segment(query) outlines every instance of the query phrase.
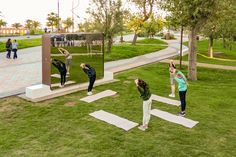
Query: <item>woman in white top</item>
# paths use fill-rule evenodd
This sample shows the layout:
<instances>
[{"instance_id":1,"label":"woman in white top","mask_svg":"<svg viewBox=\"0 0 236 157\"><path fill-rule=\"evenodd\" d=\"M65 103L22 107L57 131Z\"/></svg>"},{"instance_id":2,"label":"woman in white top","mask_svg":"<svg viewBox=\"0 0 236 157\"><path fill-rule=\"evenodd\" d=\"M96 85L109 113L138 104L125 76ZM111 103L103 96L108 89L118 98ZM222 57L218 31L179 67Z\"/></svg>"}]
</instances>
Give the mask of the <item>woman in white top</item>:
<instances>
[{"instance_id":1,"label":"woman in white top","mask_svg":"<svg viewBox=\"0 0 236 157\"><path fill-rule=\"evenodd\" d=\"M70 67L72 63L72 56L66 49L62 48L58 48L59 52L63 54L65 57L65 62L67 71L67 75L70 75Z\"/></svg>"},{"instance_id":2,"label":"woman in white top","mask_svg":"<svg viewBox=\"0 0 236 157\"><path fill-rule=\"evenodd\" d=\"M15 39L12 44L12 50L14 53L13 59L17 59L17 56L18 44Z\"/></svg>"}]
</instances>

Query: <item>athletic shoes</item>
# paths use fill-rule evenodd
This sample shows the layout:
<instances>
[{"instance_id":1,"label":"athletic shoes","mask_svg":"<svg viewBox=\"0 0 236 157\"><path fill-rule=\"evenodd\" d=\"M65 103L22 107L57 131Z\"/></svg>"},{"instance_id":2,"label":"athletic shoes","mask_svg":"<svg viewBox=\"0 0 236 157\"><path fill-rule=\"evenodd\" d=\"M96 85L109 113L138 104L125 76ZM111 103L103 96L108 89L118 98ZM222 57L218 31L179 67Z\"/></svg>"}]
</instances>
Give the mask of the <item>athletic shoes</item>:
<instances>
[{"instance_id":1,"label":"athletic shoes","mask_svg":"<svg viewBox=\"0 0 236 157\"><path fill-rule=\"evenodd\" d=\"M176 94L169 94L169 97L173 97L174 99L175 95Z\"/></svg>"},{"instance_id":2,"label":"athletic shoes","mask_svg":"<svg viewBox=\"0 0 236 157\"><path fill-rule=\"evenodd\" d=\"M94 93L91 92L88 92L87 95L90 96Z\"/></svg>"},{"instance_id":3,"label":"athletic shoes","mask_svg":"<svg viewBox=\"0 0 236 157\"><path fill-rule=\"evenodd\" d=\"M141 131L145 131L147 129L142 125L141 125L137 128L140 129Z\"/></svg>"},{"instance_id":4,"label":"athletic shoes","mask_svg":"<svg viewBox=\"0 0 236 157\"><path fill-rule=\"evenodd\" d=\"M185 112L180 112L179 111L178 116L184 117L185 116Z\"/></svg>"}]
</instances>

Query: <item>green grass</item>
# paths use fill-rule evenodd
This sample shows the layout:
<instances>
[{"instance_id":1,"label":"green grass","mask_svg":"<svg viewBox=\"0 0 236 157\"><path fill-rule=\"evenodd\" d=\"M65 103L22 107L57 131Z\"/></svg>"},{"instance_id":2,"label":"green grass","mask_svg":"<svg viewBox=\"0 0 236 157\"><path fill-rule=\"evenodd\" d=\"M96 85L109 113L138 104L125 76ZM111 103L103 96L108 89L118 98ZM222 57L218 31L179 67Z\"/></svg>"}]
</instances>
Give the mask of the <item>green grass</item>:
<instances>
[{"instance_id":1,"label":"green grass","mask_svg":"<svg viewBox=\"0 0 236 157\"><path fill-rule=\"evenodd\" d=\"M17 41L19 45L19 47L17 48L22 49L31 47L40 46L42 45L42 41L41 41L42 39L40 38L36 38L38 39L29 39L17 40ZM6 50L5 46L5 42L0 42L0 52L5 52Z\"/></svg>"},{"instance_id":2,"label":"green grass","mask_svg":"<svg viewBox=\"0 0 236 157\"><path fill-rule=\"evenodd\" d=\"M235 81L236 71L213 70L201 68L198 69L198 81L190 83L187 95L187 113L186 117L200 122L192 130L160 119L155 117L151 117L150 127L147 131L143 132L135 128L128 132L90 117L88 114L101 109L107 111L136 122L141 122L142 118L142 103L137 90L133 82L133 78L138 77L147 81L151 88L152 93L158 94L167 97L170 91L169 86L168 64L155 64L132 70L123 73L116 76L119 82L94 88L96 93L106 89L110 89L118 92L117 96L105 98L89 104L78 100L86 95L86 91L80 92L46 101L41 103L31 103L15 97L0 99L0 148L1 156L6 157L24 156L25 157L72 157L76 156L83 157L191 157L232 157L236 152L236 101L235 97L236 93L236 83ZM152 108L157 108L174 114L178 112L180 108L156 102L153 102ZM75 107L68 107L64 105L69 102L76 103ZM186 74L186 68L182 71Z\"/></svg>"},{"instance_id":3,"label":"green grass","mask_svg":"<svg viewBox=\"0 0 236 157\"><path fill-rule=\"evenodd\" d=\"M156 39L145 39L143 40L138 41L138 44L136 45L127 44L125 43L117 45L113 45L112 50L112 52L108 54L109 53L105 53L105 61L112 61L116 60L129 58L137 56L142 55L149 53L155 52L166 48L168 46L162 45L165 44L163 41ZM143 45L138 45L141 44Z\"/></svg>"},{"instance_id":4,"label":"green grass","mask_svg":"<svg viewBox=\"0 0 236 157\"><path fill-rule=\"evenodd\" d=\"M226 61L218 60L214 59L206 58L200 55L197 55L197 61L202 63L217 64L221 65L236 66L236 43L233 44L232 50L227 49L223 48L222 44L222 40L214 40L214 44L213 51L219 53L215 53L214 57L216 58L229 59L234 61ZM209 56L208 53L208 40L198 41L198 53L203 54L201 55ZM187 54L184 58L183 56L183 60L187 61L188 60L188 56ZM185 44L187 47L188 43L188 42L186 42Z\"/></svg>"}]
</instances>

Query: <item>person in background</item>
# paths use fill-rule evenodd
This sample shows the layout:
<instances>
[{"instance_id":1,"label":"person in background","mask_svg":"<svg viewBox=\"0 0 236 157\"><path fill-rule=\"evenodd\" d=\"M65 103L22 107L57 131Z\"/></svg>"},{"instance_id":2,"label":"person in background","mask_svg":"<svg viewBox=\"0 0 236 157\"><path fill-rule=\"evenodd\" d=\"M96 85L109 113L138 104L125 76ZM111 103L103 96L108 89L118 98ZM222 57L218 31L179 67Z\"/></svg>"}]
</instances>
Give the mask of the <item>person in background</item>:
<instances>
[{"instance_id":1,"label":"person in background","mask_svg":"<svg viewBox=\"0 0 236 157\"><path fill-rule=\"evenodd\" d=\"M150 120L151 115L150 111L151 113L151 103L152 105L151 93L149 89L149 87L147 83L140 79L136 79L135 82L136 85L138 90L139 91L141 95L140 96L143 100L143 119L142 126L141 124L138 128L143 131L146 131L144 130L148 129L148 125Z\"/></svg>"},{"instance_id":2,"label":"person in background","mask_svg":"<svg viewBox=\"0 0 236 157\"><path fill-rule=\"evenodd\" d=\"M16 40L14 40L12 44L12 50L14 53L13 59L17 59L18 58L17 53L18 48L18 44Z\"/></svg>"},{"instance_id":3,"label":"person in background","mask_svg":"<svg viewBox=\"0 0 236 157\"><path fill-rule=\"evenodd\" d=\"M70 75L70 69L72 62L72 56L66 49L62 48L58 48L59 52L63 54L65 57L65 62L67 71L67 75Z\"/></svg>"},{"instance_id":4,"label":"person in background","mask_svg":"<svg viewBox=\"0 0 236 157\"><path fill-rule=\"evenodd\" d=\"M61 79L61 85L60 86L61 88L64 87L66 80L66 75L67 71L66 68L65 63L64 63L61 61L56 59L52 59L52 64L57 68L60 73Z\"/></svg>"},{"instance_id":5,"label":"person in background","mask_svg":"<svg viewBox=\"0 0 236 157\"><path fill-rule=\"evenodd\" d=\"M186 100L187 86L188 82L187 84L187 80L183 73L180 71L174 70L175 75L174 79L175 77L175 79L178 84L179 98L180 98L181 106L181 112L178 113L179 116L185 116L186 112L185 114L186 104Z\"/></svg>"},{"instance_id":6,"label":"person in background","mask_svg":"<svg viewBox=\"0 0 236 157\"><path fill-rule=\"evenodd\" d=\"M169 94L169 97L175 97L175 80L174 79L175 75L174 71L176 68L174 62L173 64L173 60L171 60L169 64L169 68L170 78L171 92L171 94Z\"/></svg>"},{"instance_id":7,"label":"person in background","mask_svg":"<svg viewBox=\"0 0 236 157\"><path fill-rule=\"evenodd\" d=\"M96 79L96 73L95 69L88 64L83 63L82 62L80 66L87 75L89 79L89 82L88 91L87 95L91 95L93 94L92 91L94 83Z\"/></svg>"},{"instance_id":8,"label":"person in background","mask_svg":"<svg viewBox=\"0 0 236 157\"><path fill-rule=\"evenodd\" d=\"M11 55L12 45L11 39L9 38L6 43L6 49L7 53L6 57L7 59L11 59Z\"/></svg>"}]
</instances>

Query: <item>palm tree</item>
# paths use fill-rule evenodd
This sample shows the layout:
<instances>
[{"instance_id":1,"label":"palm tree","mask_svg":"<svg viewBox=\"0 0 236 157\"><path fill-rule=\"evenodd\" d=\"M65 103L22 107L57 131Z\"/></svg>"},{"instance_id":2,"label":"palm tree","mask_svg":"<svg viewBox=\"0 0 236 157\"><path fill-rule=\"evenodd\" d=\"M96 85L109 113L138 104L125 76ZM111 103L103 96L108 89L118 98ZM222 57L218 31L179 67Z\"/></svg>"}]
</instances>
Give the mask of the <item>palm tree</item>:
<instances>
[{"instance_id":1,"label":"palm tree","mask_svg":"<svg viewBox=\"0 0 236 157\"><path fill-rule=\"evenodd\" d=\"M32 28L32 26L33 20L28 19L27 21L26 19L25 27L26 29L31 30Z\"/></svg>"},{"instance_id":2,"label":"palm tree","mask_svg":"<svg viewBox=\"0 0 236 157\"><path fill-rule=\"evenodd\" d=\"M37 28L40 27L41 24L39 24L41 23L37 21L33 21L32 24L33 29L35 30L39 29Z\"/></svg>"},{"instance_id":3,"label":"palm tree","mask_svg":"<svg viewBox=\"0 0 236 157\"><path fill-rule=\"evenodd\" d=\"M73 26L74 23L70 17L68 17L64 22L63 20L64 27L66 30L67 33L68 31L68 29Z\"/></svg>"},{"instance_id":4,"label":"palm tree","mask_svg":"<svg viewBox=\"0 0 236 157\"><path fill-rule=\"evenodd\" d=\"M17 29L23 26L19 23L13 23L12 26L13 27Z\"/></svg>"},{"instance_id":5,"label":"palm tree","mask_svg":"<svg viewBox=\"0 0 236 157\"><path fill-rule=\"evenodd\" d=\"M0 28L2 28L2 27L7 25L7 23L1 19L0 20Z\"/></svg>"}]
</instances>

